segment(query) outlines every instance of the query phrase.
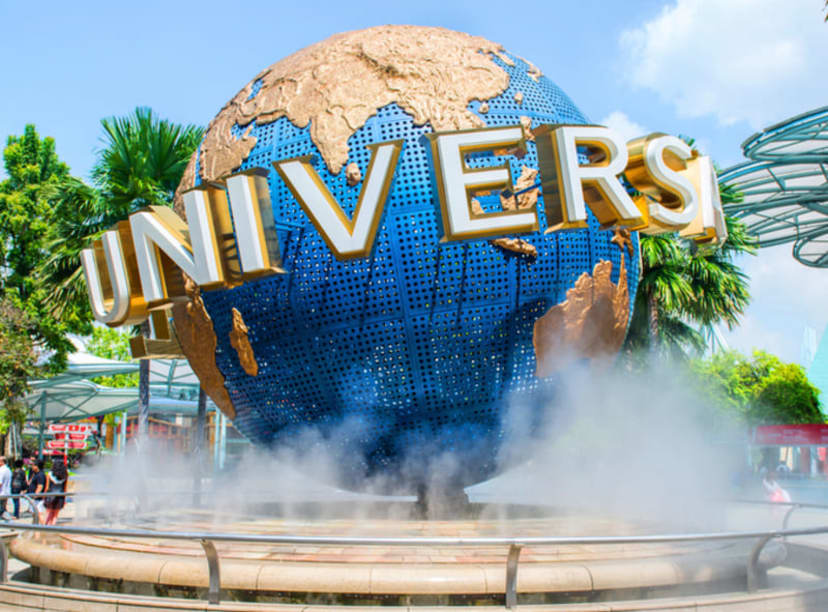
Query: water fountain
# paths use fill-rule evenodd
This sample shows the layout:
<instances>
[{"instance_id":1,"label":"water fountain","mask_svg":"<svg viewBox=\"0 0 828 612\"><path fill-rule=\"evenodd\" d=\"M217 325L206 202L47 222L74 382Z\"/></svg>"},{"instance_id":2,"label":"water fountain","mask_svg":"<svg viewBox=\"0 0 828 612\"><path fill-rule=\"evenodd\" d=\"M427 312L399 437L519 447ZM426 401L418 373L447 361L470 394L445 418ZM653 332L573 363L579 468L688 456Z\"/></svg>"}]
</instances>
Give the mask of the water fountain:
<instances>
[{"instance_id":1,"label":"water fountain","mask_svg":"<svg viewBox=\"0 0 828 612\"><path fill-rule=\"evenodd\" d=\"M244 490L234 479L215 482L201 507L179 488L142 487L136 508L117 493L87 503L79 492L75 521L56 530L22 526L8 548L31 569L0 587L0 602L37 609L65 607L206 609L254 609L267 605L556 605L563 609L650 609L736 605L758 610L772 601L816 606L828 597L824 556L818 548L784 546L763 532L692 535L645 504L637 516L614 512L611 477L580 480L587 497L538 501L538 489L551 485L543 467L518 493L504 491L539 448L564 446L563 436L587 436L564 406L598 388L605 391L577 415L617 403L621 383L608 364L624 342L640 272L638 231L678 231L700 242L722 239L720 209L704 185L712 167L675 138L654 135L626 144L608 129L594 126L538 67L485 39L438 28L387 26L336 35L261 70L214 118L186 171L172 210L144 210L106 234L83 258L94 313L113 327L151 317L156 338L133 342L135 356L182 353L219 409L258 447L297 468L267 466L275 485ZM636 446L619 421L607 430L630 450ZM768 571L784 563L790 572L763 590ZM230 491L245 499L244 506L213 503ZM500 474L500 489L469 487ZM162 458L151 474L167 476Z\"/></svg>"}]
</instances>

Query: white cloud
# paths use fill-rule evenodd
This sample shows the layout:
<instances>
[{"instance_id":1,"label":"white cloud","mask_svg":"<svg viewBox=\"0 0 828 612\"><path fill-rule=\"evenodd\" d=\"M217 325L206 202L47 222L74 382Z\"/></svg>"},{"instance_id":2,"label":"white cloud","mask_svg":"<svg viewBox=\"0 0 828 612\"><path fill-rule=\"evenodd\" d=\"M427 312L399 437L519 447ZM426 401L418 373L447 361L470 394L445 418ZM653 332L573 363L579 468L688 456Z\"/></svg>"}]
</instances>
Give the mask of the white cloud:
<instances>
[{"instance_id":1,"label":"white cloud","mask_svg":"<svg viewBox=\"0 0 828 612\"><path fill-rule=\"evenodd\" d=\"M819 339L828 322L828 310L824 307L828 300L828 270L812 268L800 264L792 257L790 244L777 247L760 249L756 257L749 257L738 262L750 278L751 303L740 325L731 332L725 332L725 336L731 347L746 353L757 347L778 355L785 361L799 362L803 335L806 325L814 328Z\"/></svg>"},{"instance_id":2,"label":"white cloud","mask_svg":"<svg viewBox=\"0 0 828 612\"><path fill-rule=\"evenodd\" d=\"M608 127L621 134L624 140L628 142L634 139L654 132L655 131L634 121L624 112L616 109L597 123ZM704 153L709 153L712 149L710 139L703 138L695 139L693 147ZM677 137L681 134L675 134Z\"/></svg>"},{"instance_id":3,"label":"white cloud","mask_svg":"<svg viewBox=\"0 0 828 612\"><path fill-rule=\"evenodd\" d=\"M828 61L828 25L823 22L823 0L676 0L652 20L635 29L624 31L620 38L623 60L630 80L634 85L657 92L666 101L674 105L679 116L690 118L714 115L722 125L728 125L744 120L755 130L793 115L828 104L828 89L825 84L824 71Z\"/></svg>"},{"instance_id":4,"label":"white cloud","mask_svg":"<svg viewBox=\"0 0 828 612\"><path fill-rule=\"evenodd\" d=\"M600 121L599 124L610 128L619 133L625 141L629 141L633 139L650 133L652 131L632 120L622 111L616 110L611 113Z\"/></svg>"}]
</instances>

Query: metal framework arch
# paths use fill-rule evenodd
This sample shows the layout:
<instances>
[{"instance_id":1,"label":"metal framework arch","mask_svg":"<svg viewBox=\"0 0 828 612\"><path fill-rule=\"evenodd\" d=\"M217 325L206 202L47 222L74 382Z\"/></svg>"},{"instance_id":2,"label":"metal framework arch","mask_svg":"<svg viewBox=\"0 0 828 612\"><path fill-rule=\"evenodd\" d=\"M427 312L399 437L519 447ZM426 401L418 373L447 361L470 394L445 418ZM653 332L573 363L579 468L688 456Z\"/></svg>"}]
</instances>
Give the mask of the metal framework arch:
<instances>
[{"instance_id":1,"label":"metal framework arch","mask_svg":"<svg viewBox=\"0 0 828 612\"><path fill-rule=\"evenodd\" d=\"M803 264L814 267L828 267L828 107L823 107L785 120L749 137L742 145L743 152L749 160L726 169L720 176L720 182L731 186L743 195L743 201L723 206L726 213L744 222L750 232L758 237L760 248L792 243L794 257Z\"/></svg>"},{"instance_id":2,"label":"metal framework arch","mask_svg":"<svg viewBox=\"0 0 828 612\"><path fill-rule=\"evenodd\" d=\"M745 156L755 160L793 162L824 162L828 156L828 107L823 107L790 118L766 128L762 131L751 136L742 143Z\"/></svg>"}]
</instances>

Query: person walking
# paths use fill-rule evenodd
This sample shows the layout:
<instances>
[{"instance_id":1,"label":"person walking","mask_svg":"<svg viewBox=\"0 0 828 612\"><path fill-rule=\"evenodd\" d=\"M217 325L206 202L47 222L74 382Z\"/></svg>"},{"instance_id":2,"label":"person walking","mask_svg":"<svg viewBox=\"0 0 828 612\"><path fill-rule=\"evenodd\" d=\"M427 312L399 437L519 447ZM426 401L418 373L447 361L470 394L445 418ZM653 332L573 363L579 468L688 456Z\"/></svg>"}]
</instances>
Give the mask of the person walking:
<instances>
[{"instance_id":1,"label":"person walking","mask_svg":"<svg viewBox=\"0 0 828 612\"><path fill-rule=\"evenodd\" d=\"M791 502L791 498L789 494L778 482L776 477L776 473L774 470L770 470L764 477L762 483L767 499L772 502L779 503L787 503Z\"/></svg>"},{"instance_id":2,"label":"person walking","mask_svg":"<svg viewBox=\"0 0 828 612\"><path fill-rule=\"evenodd\" d=\"M44 491L46 483L46 478L43 471L44 463L42 459L34 462L31 467L31 471L28 484L27 493L35 498L35 507L31 508L32 513L40 512L41 500L40 495Z\"/></svg>"},{"instance_id":3,"label":"person walking","mask_svg":"<svg viewBox=\"0 0 828 612\"><path fill-rule=\"evenodd\" d=\"M46 497L44 503L47 513L45 524L50 525L56 524L57 517L60 511L65 505L65 495L48 495L51 493L65 493L68 480L68 471L65 464L61 461L56 461L53 466L51 471L46 477Z\"/></svg>"},{"instance_id":4,"label":"person walking","mask_svg":"<svg viewBox=\"0 0 828 612\"><path fill-rule=\"evenodd\" d=\"M22 459L17 459L14 463L14 468L11 479L11 493L14 495L18 495L26 491L28 486L28 482L24 468L24 463ZM13 514L15 519L20 519L20 497L13 497L13 506L14 510Z\"/></svg>"},{"instance_id":5,"label":"person walking","mask_svg":"<svg viewBox=\"0 0 828 612\"><path fill-rule=\"evenodd\" d=\"M11 471L6 464L6 456L0 456L0 518L5 518L4 516L6 513L7 496L11 494Z\"/></svg>"}]
</instances>

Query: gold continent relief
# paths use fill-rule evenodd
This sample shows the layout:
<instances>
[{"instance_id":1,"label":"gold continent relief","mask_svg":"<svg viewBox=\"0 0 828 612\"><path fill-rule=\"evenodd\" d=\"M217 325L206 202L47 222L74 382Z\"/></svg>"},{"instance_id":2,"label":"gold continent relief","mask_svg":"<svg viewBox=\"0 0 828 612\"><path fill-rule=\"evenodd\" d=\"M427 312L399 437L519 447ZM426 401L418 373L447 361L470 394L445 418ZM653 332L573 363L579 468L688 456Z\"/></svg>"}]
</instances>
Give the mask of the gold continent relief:
<instances>
[{"instance_id":1,"label":"gold continent relief","mask_svg":"<svg viewBox=\"0 0 828 612\"><path fill-rule=\"evenodd\" d=\"M255 358L254 352L248 336L249 330L244 321L241 313L235 306L232 310L232 328L229 334L231 345L236 351L240 364L246 373L250 376L257 376L258 372L258 364Z\"/></svg>"},{"instance_id":2,"label":"gold continent relief","mask_svg":"<svg viewBox=\"0 0 828 612\"><path fill-rule=\"evenodd\" d=\"M585 271L577 280L574 287L568 290L565 301L551 308L534 323L533 342L536 358L536 377L546 377L564 368L574 360L584 358L592 359L617 353L625 338L629 312L629 299L625 259L622 253L618 284L611 282L612 261L601 260L595 265L591 276Z\"/></svg>"},{"instance_id":3,"label":"gold continent relief","mask_svg":"<svg viewBox=\"0 0 828 612\"><path fill-rule=\"evenodd\" d=\"M209 124L200 151L200 175L203 180L214 180L230 173L239 166L256 145L256 138L249 133L253 123L265 124L285 116L298 128L310 127L310 136L331 172L336 175L348 160L348 139L382 107L395 103L412 116L415 125L429 124L436 131L485 127L485 122L467 108L473 100L485 101L504 92L509 83L509 75L491 59L496 55L507 64L514 65L501 46L483 38L436 27L404 26L380 26L339 34L305 48L263 70L230 101ZM195 155L185 173L178 191L195 186ZM239 139L232 133L235 127L247 129ZM250 99L256 81L261 83L258 93ZM528 73L533 77L541 72L531 65Z\"/></svg>"},{"instance_id":4,"label":"gold continent relief","mask_svg":"<svg viewBox=\"0 0 828 612\"><path fill-rule=\"evenodd\" d=\"M185 275L185 290L189 301L176 303L172 308L175 330L182 350L205 393L209 396L220 410L231 419L235 417L235 409L225 385L225 378L217 367L215 357L217 342L213 322L205 307L200 295L200 290L194 281Z\"/></svg>"},{"instance_id":5,"label":"gold continent relief","mask_svg":"<svg viewBox=\"0 0 828 612\"><path fill-rule=\"evenodd\" d=\"M500 45L476 36L435 27L403 26L382 26L338 34L301 50L263 70L226 104L208 126L200 149L190 160L175 196L175 212L183 216L182 192L195 186L197 159L202 181L216 180L237 170L257 144L251 132L253 124L266 124L285 116L296 128L310 127L310 136L331 173L338 174L348 163L348 139L383 107L395 102L410 115L416 125L428 124L436 131L484 127L486 122L467 108L474 99L484 102L503 93L509 85L509 75L493 59L494 55L510 66L515 65ZM556 346L591 356L618 349L625 333L628 313L626 275L623 261L618 287L609 281L612 262L597 263L592 277L585 273L567 294L567 301L553 308L536 322L534 336L538 376L548 375L559 366L555 361ZM216 338L212 321L193 282L188 281L189 302L173 306L175 329L183 350L207 394L225 414L233 419L235 410L215 361ZM234 308L233 345L246 372L255 377L258 368L241 314ZM490 241L496 246L534 258L537 249L523 239L506 237ZM538 189L504 199L503 209L522 209L537 205ZM524 166L515 191L531 187L537 175L537 170ZM361 180L358 167L348 166L348 183L353 184ZM536 81L542 72L527 61L528 75ZM255 83L259 82L259 91L251 98ZM239 138L233 133L238 127L244 130ZM532 125L528 117L522 117L520 122Z\"/></svg>"}]
</instances>

